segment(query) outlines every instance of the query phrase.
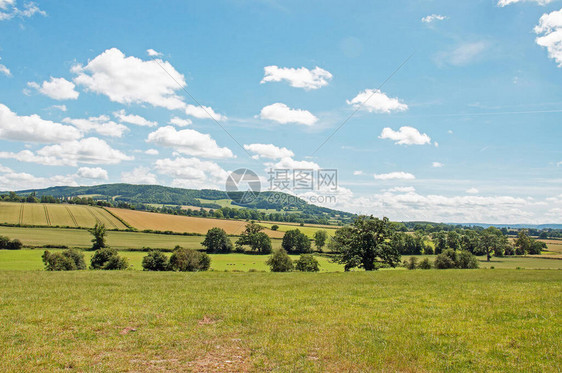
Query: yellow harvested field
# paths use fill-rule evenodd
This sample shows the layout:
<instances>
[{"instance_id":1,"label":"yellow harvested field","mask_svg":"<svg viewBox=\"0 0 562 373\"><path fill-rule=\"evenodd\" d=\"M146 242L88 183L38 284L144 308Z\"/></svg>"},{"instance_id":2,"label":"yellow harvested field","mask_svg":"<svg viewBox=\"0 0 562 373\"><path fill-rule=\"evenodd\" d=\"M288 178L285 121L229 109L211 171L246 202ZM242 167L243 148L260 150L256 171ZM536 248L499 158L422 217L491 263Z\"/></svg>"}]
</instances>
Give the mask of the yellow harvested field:
<instances>
[{"instance_id":1,"label":"yellow harvested field","mask_svg":"<svg viewBox=\"0 0 562 373\"><path fill-rule=\"evenodd\" d=\"M0 223L43 226L81 227L86 228L90 228L94 226L97 221L105 224L108 229L126 229L127 227L120 221L105 210L99 207L77 205L59 204L42 204L26 203L0 202Z\"/></svg>"},{"instance_id":2,"label":"yellow harvested field","mask_svg":"<svg viewBox=\"0 0 562 373\"><path fill-rule=\"evenodd\" d=\"M210 229L214 227L219 227L225 230L228 235L238 235L242 233L247 222L243 221L192 217L155 213L115 208L108 208L108 210L125 221L134 228L141 230L149 230L169 231L183 233L194 233L205 234ZM272 238L282 238L284 233L282 232L265 229L264 232Z\"/></svg>"}]
</instances>

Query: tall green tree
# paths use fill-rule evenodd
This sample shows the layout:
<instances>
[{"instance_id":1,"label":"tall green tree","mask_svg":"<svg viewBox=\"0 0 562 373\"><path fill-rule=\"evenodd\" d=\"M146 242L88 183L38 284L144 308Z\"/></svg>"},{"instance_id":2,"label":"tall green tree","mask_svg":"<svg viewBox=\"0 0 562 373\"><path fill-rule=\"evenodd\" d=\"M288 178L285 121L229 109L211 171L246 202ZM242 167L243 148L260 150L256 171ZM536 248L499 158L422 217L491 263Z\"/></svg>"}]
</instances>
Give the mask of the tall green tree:
<instances>
[{"instance_id":1,"label":"tall green tree","mask_svg":"<svg viewBox=\"0 0 562 373\"><path fill-rule=\"evenodd\" d=\"M205 238L202 244L206 249L207 252L214 253L229 253L232 251L233 247L232 243L226 233L222 228L215 227L210 229L207 233Z\"/></svg>"},{"instance_id":2,"label":"tall green tree","mask_svg":"<svg viewBox=\"0 0 562 373\"><path fill-rule=\"evenodd\" d=\"M291 254L295 254L308 253L312 251L310 241L307 236L298 229L288 230L290 231L285 232L282 242L282 248Z\"/></svg>"},{"instance_id":3,"label":"tall green tree","mask_svg":"<svg viewBox=\"0 0 562 373\"><path fill-rule=\"evenodd\" d=\"M92 245L92 250L98 250L107 247L105 238L106 234L106 229L105 225L99 222L96 222L95 226L91 229L88 231L95 237L92 239L93 247Z\"/></svg>"},{"instance_id":4,"label":"tall green tree","mask_svg":"<svg viewBox=\"0 0 562 373\"><path fill-rule=\"evenodd\" d=\"M318 251L322 251L323 247L325 246L328 235L326 231L324 230L317 230L314 235L314 239L315 245L318 250Z\"/></svg>"},{"instance_id":5,"label":"tall green tree","mask_svg":"<svg viewBox=\"0 0 562 373\"><path fill-rule=\"evenodd\" d=\"M379 219L372 217L360 216L349 226L337 230L332 242L331 247L335 253L333 261L344 265L346 271L356 267L365 269L367 271L375 270L385 265L395 267L400 264L400 255L397 249L390 244L390 240L393 234L388 218Z\"/></svg>"}]
</instances>

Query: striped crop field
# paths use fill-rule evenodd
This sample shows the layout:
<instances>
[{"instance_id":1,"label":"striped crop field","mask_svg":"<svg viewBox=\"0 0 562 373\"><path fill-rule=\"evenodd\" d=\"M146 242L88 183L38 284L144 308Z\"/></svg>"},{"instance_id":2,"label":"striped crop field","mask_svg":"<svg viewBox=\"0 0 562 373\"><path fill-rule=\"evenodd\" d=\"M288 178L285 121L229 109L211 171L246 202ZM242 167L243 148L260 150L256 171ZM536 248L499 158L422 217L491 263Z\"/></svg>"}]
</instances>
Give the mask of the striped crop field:
<instances>
[{"instance_id":1,"label":"striped crop field","mask_svg":"<svg viewBox=\"0 0 562 373\"><path fill-rule=\"evenodd\" d=\"M90 206L59 204L53 204L0 202L0 223L41 226L51 226L91 228L98 222L105 224L108 229L124 229L128 228L122 222L107 211L102 208Z\"/></svg>"},{"instance_id":2,"label":"striped crop field","mask_svg":"<svg viewBox=\"0 0 562 373\"><path fill-rule=\"evenodd\" d=\"M139 230L148 230L171 231L181 233L194 233L205 234L210 229L214 227L219 227L225 230L228 235L238 235L242 233L247 223L243 221L181 216L166 214L146 212L133 210L113 208L108 208L108 210L125 221L133 227ZM282 238L284 233L282 232L265 229L264 232L273 238Z\"/></svg>"}]
</instances>

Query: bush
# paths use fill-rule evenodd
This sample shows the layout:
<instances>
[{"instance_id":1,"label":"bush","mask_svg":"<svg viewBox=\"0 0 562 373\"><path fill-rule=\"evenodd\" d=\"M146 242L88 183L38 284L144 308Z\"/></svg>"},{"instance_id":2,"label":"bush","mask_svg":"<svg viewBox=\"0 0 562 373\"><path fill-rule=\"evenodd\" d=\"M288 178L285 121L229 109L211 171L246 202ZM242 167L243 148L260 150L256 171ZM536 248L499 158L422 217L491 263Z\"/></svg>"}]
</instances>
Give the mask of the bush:
<instances>
[{"instance_id":1,"label":"bush","mask_svg":"<svg viewBox=\"0 0 562 373\"><path fill-rule=\"evenodd\" d=\"M425 258L419 263L418 268L421 269L431 269L432 267L432 265L428 258Z\"/></svg>"},{"instance_id":2,"label":"bush","mask_svg":"<svg viewBox=\"0 0 562 373\"><path fill-rule=\"evenodd\" d=\"M6 249L9 250L21 250L23 246L22 242L20 240L16 239L13 240L8 242L6 246Z\"/></svg>"},{"instance_id":3,"label":"bush","mask_svg":"<svg viewBox=\"0 0 562 373\"><path fill-rule=\"evenodd\" d=\"M405 265L408 270L413 270L417 268L417 258L412 256L406 262L405 260Z\"/></svg>"},{"instance_id":4,"label":"bush","mask_svg":"<svg viewBox=\"0 0 562 373\"><path fill-rule=\"evenodd\" d=\"M229 253L232 251L233 247L232 243L224 230L218 227L214 227L209 230L206 235L205 239L202 243L203 246L206 247L207 252L220 253Z\"/></svg>"},{"instance_id":5,"label":"bush","mask_svg":"<svg viewBox=\"0 0 562 373\"><path fill-rule=\"evenodd\" d=\"M114 270L122 270L128 268L128 263L126 259L119 256L117 250L109 248L103 248L95 251L95 252L91 259L91 269Z\"/></svg>"},{"instance_id":6,"label":"bush","mask_svg":"<svg viewBox=\"0 0 562 373\"><path fill-rule=\"evenodd\" d=\"M176 248L170 258L170 269L174 271L186 271L190 272L199 271L205 271L209 269L211 259L206 253L202 253L198 251L179 247L180 248Z\"/></svg>"},{"instance_id":7,"label":"bush","mask_svg":"<svg viewBox=\"0 0 562 373\"><path fill-rule=\"evenodd\" d=\"M296 263L295 268L297 271L308 272L318 272L319 270L319 264L317 260L315 259L313 255L309 254L302 254L299 259Z\"/></svg>"},{"instance_id":8,"label":"bush","mask_svg":"<svg viewBox=\"0 0 562 373\"><path fill-rule=\"evenodd\" d=\"M455 251L451 249L447 249L437 256L434 262L434 264L435 268L440 269L448 269L455 268L458 260L456 251Z\"/></svg>"},{"instance_id":9,"label":"bush","mask_svg":"<svg viewBox=\"0 0 562 373\"><path fill-rule=\"evenodd\" d=\"M0 249L6 249L9 242L10 242L9 238L4 236L0 236Z\"/></svg>"},{"instance_id":10,"label":"bush","mask_svg":"<svg viewBox=\"0 0 562 373\"><path fill-rule=\"evenodd\" d=\"M274 252L268 259L266 263L270 268L271 272L288 272L293 270L293 263L291 259L287 253L284 249L279 249Z\"/></svg>"},{"instance_id":11,"label":"bush","mask_svg":"<svg viewBox=\"0 0 562 373\"><path fill-rule=\"evenodd\" d=\"M143 259L142 264L143 270L148 271L167 271L169 268L169 262L168 257L159 251L150 251Z\"/></svg>"},{"instance_id":12,"label":"bush","mask_svg":"<svg viewBox=\"0 0 562 373\"><path fill-rule=\"evenodd\" d=\"M45 269L51 271L83 270L87 268L84 259L84 255L80 252L71 248L60 253L50 253L49 251L45 251L42 256L42 259L45 265Z\"/></svg>"},{"instance_id":13,"label":"bush","mask_svg":"<svg viewBox=\"0 0 562 373\"><path fill-rule=\"evenodd\" d=\"M287 231L284 235L282 243L282 248L289 253L293 253L297 254L304 253L308 253L312 252L310 240L307 236L298 229Z\"/></svg>"},{"instance_id":14,"label":"bush","mask_svg":"<svg viewBox=\"0 0 562 373\"><path fill-rule=\"evenodd\" d=\"M465 250L458 253L454 250L451 249L447 249L437 256L434 263L435 268L440 269L448 269L452 268L467 269L473 269L478 268L479 264L477 258L471 253Z\"/></svg>"},{"instance_id":15,"label":"bush","mask_svg":"<svg viewBox=\"0 0 562 373\"><path fill-rule=\"evenodd\" d=\"M271 230L276 231L279 229L279 226L275 224L276 225L272 225L271 228Z\"/></svg>"},{"instance_id":16,"label":"bush","mask_svg":"<svg viewBox=\"0 0 562 373\"><path fill-rule=\"evenodd\" d=\"M464 269L476 269L479 267L479 263L477 259L474 255L467 251L462 250L458 256L457 267L457 268Z\"/></svg>"}]
</instances>

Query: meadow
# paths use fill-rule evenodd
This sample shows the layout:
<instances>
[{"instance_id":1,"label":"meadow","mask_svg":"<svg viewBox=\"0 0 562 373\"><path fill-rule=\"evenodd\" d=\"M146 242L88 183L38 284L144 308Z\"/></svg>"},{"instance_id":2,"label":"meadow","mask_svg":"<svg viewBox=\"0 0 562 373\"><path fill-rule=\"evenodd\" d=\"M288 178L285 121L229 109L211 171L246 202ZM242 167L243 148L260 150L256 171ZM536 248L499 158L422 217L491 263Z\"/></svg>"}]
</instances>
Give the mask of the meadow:
<instances>
[{"instance_id":1,"label":"meadow","mask_svg":"<svg viewBox=\"0 0 562 373\"><path fill-rule=\"evenodd\" d=\"M83 371L212 371L343 372L386 371L557 372L562 364L562 313L562 271L510 270L452 270L406 271L394 271L335 273L156 273L136 271L107 272L83 271L69 273L36 271L0 271L0 357L0 371L74 370Z\"/></svg>"}]
</instances>

